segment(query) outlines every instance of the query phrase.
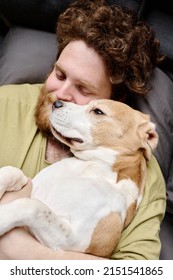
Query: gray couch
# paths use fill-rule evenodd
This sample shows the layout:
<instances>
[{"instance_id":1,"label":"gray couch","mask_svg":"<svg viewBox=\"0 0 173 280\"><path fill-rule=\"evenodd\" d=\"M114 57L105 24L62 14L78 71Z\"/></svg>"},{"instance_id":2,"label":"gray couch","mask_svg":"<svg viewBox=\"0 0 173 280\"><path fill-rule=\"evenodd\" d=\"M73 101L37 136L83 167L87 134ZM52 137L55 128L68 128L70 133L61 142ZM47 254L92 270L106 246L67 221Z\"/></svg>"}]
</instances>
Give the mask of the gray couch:
<instances>
[{"instance_id":1,"label":"gray couch","mask_svg":"<svg viewBox=\"0 0 173 280\"><path fill-rule=\"evenodd\" d=\"M74 0L8 0L0 0L0 85L13 83L17 84L26 83L42 83L45 79L48 72L51 68L56 59L57 47L55 35L56 22L59 14ZM151 82L152 88L152 94L145 98L137 98L133 105L137 108L150 114L153 120L157 125L160 139L159 146L155 154L161 167L165 180L167 188L167 211L162 225L160 234L162 243L161 259L173 259L173 112L173 35L173 2L166 0L160 4L155 1L139 0L109 0L110 4L115 3L124 6L128 6L136 10L139 18L142 18L152 26L161 44L161 50L166 56L166 60L160 67L155 69Z\"/></svg>"}]
</instances>

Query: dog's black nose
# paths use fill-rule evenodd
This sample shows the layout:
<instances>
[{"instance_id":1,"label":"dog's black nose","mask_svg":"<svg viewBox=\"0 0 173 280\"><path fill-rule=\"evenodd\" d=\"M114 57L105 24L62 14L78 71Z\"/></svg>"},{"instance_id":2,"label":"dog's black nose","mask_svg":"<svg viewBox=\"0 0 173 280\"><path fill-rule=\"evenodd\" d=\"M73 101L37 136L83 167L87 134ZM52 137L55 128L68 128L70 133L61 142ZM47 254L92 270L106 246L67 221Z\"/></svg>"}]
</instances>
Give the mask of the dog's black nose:
<instances>
[{"instance_id":1,"label":"dog's black nose","mask_svg":"<svg viewBox=\"0 0 173 280\"><path fill-rule=\"evenodd\" d=\"M63 102L59 100L58 100L54 102L53 105L53 109L57 109L61 107L63 107Z\"/></svg>"}]
</instances>

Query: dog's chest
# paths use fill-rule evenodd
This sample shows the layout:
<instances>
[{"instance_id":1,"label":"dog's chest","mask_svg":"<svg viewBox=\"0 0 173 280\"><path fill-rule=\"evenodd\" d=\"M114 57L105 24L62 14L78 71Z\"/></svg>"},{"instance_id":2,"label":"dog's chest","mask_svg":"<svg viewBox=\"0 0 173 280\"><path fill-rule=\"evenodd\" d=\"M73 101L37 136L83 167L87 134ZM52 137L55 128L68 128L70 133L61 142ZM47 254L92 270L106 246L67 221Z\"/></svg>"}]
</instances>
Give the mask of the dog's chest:
<instances>
[{"instance_id":1,"label":"dog's chest","mask_svg":"<svg viewBox=\"0 0 173 280\"><path fill-rule=\"evenodd\" d=\"M75 236L72 243L80 245L76 248L87 248L95 228L99 225L101 221L107 221L112 213L118 214L122 224L124 223L127 207L134 201L134 197L133 193L136 188L132 182L130 197L128 197L128 206L127 204L126 193L129 192L129 181L127 189L127 183L116 183L117 175L112 170L111 166L97 161L81 161L75 158L71 158L60 161L41 171L33 180L33 186L32 197L40 200L46 204L56 215L67 221L70 225ZM111 232L112 228L112 223L106 223L108 232ZM125 187L125 193L120 189ZM86 240L81 239L81 235Z\"/></svg>"},{"instance_id":2,"label":"dog's chest","mask_svg":"<svg viewBox=\"0 0 173 280\"><path fill-rule=\"evenodd\" d=\"M89 210L93 204L94 212L98 205L96 204L102 203L102 198L109 196L111 197L111 194L114 190L114 186L116 182L116 174L112 172L109 168L99 163L93 162L88 161L88 162L81 161L75 158L69 158L56 163L41 171L33 180L33 186L32 197L37 198L42 201L46 204L56 213L64 215L68 213L74 213L74 215L78 214L82 209L84 215L90 212Z\"/></svg>"},{"instance_id":3,"label":"dog's chest","mask_svg":"<svg viewBox=\"0 0 173 280\"><path fill-rule=\"evenodd\" d=\"M117 174L112 171L112 167L108 165L98 161L85 161L77 159L74 157L59 161L44 169L35 176L33 180L33 193L40 191L40 194L47 193L51 191L51 189L56 189L60 186L59 181L63 182L67 184L73 177L78 185L79 178L86 178L90 179L97 178L103 178L109 181L115 185L117 178Z\"/></svg>"}]
</instances>

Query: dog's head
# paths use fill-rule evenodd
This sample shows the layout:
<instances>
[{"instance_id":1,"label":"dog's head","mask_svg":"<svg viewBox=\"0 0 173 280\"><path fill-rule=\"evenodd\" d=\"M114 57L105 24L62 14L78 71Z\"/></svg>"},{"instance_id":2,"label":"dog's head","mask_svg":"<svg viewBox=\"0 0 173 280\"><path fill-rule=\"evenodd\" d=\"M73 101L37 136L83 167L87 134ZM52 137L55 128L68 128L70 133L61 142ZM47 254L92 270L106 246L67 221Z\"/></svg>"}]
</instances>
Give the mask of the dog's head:
<instances>
[{"instance_id":1,"label":"dog's head","mask_svg":"<svg viewBox=\"0 0 173 280\"><path fill-rule=\"evenodd\" d=\"M151 158L152 150L156 148L158 141L158 136L155 130L155 125L150 120L149 116L135 110L123 103L103 99L92 101L86 105L82 106L67 102L57 101L53 104L51 119L51 129L54 136L62 142L69 146L74 151L94 150L100 148L109 148L120 153L133 154L138 150L142 151L147 160Z\"/></svg>"}]
</instances>

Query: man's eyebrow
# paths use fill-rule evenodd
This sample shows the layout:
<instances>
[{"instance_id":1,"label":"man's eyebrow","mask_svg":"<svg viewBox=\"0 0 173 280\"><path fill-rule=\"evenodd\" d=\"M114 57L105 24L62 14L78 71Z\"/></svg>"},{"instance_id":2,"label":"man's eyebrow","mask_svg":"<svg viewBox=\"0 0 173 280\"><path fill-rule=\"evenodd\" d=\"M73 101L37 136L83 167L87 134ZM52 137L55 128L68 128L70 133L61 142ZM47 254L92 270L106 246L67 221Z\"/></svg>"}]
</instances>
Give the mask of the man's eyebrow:
<instances>
[{"instance_id":1,"label":"man's eyebrow","mask_svg":"<svg viewBox=\"0 0 173 280\"><path fill-rule=\"evenodd\" d=\"M96 87L92 84L84 80L80 80L81 85L92 88L95 90L97 90L97 87Z\"/></svg>"},{"instance_id":2,"label":"man's eyebrow","mask_svg":"<svg viewBox=\"0 0 173 280\"><path fill-rule=\"evenodd\" d=\"M62 66L59 66L56 62L55 65L56 70L58 70L65 74L65 71L60 67Z\"/></svg>"},{"instance_id":3,"label":"man's eyebrow","mask_svg":"<svg viewBox=\"0 0 173 280\"><path fill-rule=\"evenodd\" d=\"M87 81L83 80L78 79L80 80L77 82L84 86L89 87L95 90L97 90L97 87L96 87L92 84ZM55 64L55 69L61 71L65 76L66 74L66 73L64 69L62 69L62 67L56 63Z\"/></svg>"}]
</instances>

